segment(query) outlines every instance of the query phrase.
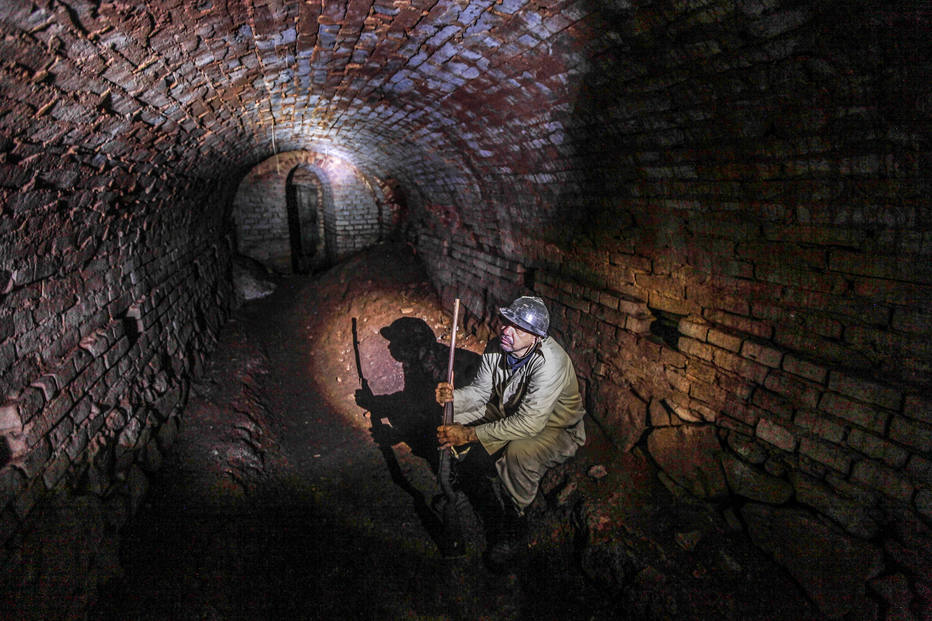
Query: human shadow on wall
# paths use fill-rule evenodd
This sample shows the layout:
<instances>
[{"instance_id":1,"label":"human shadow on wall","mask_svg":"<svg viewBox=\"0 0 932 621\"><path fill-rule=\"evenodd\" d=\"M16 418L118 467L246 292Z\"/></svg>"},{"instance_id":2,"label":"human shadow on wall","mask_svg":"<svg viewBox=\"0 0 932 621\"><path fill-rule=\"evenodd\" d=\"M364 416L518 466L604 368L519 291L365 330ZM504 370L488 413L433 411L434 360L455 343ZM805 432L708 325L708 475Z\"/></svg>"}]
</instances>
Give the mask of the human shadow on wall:
<instances>
[{"instance_id":1,"label":"human shadow on wall","mask_svg":"<svg viewBox=\"0 0 932 621\"><path fill-rule=\"evenodd\" d=\"M445 381L450 347L437 342L434 332L424 320L413 317L401 317L380 330L379 334L389 342L388 351L402 366L404 385L400 392L374 396L362 371L355 317L353 320L353 343L357 369L363 387L355 392L356 403L369 412L373 439L382 453L393 482L413 497L417 513L428 532L438 541L443 527L422 493L410 483L399 465L392 446L401 443L406 444L414 455L426 460L434 473L438 471L439 453L436 437L436 427L442 422L442 410L435 400L435 389L438 382ZM457 387L467 384L474 378L480 356L465 349L457 349L454 358L454 382Z\"/></svg>"}]
</instances>

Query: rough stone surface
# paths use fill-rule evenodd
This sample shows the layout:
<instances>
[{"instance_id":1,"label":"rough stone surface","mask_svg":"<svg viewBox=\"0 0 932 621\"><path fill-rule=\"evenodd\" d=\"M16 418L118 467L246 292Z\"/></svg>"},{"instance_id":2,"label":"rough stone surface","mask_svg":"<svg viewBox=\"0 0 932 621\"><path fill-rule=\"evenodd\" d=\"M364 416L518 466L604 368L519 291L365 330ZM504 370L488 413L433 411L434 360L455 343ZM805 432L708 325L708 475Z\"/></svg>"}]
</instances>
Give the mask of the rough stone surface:
<instances>
[{"instance_id":1,"label":"rough stone surface","mask_svg":"<svg viewBox=\"0 0 932 621\"><path fill-rule=\"evenodd\" d=\"M792 497L794 492L793 487L789 482L770 475L741 460L734 456L726 453L722 457L722 465L728 485L732 492L738 495L755 501L778 505L784 503Z\"/></svg>"},{"instance_id":2,"label":"rough stone surface","mask_svg":"<svg viewBox=\"0 0 932 621\"><path fill-rule=\"evenodd\" d=\"M869 582L871 590L881 596L888 606L888 618L908 619L914 617L911 611L911 604L913 600L913 594L910 588L908 579L901 573L877 577Z\"/></svg>"},{"instance_id":3,"label":"rough stone surface","mask_svg":"<svg viewBox=\"0 0 932 621\"><path fill-rule=\"evenodd\" d=\"M678 427L654 429L647 438L647 446L651 456L663 472L694 495L701 498L714 498L724 496L728 490L721 462L721 448L714 427L710 425L689 425Z\"/></svg>"},{"instance_id":4,"label":"rough stone surface","mask_svg":"<svg viewBox=\"0 0 932 621\"><path fill-rule=\"evenodd\" d=\"M615 443L619 450L628 451L639 441L647 428L647 404L637 397L630 389L605 380L598 385L598 399L604 409L592 413L599 418L600 424L606 428L613 438Z\"/></svg>"},{"instance_id":5,"label":"rough stone surface","mask_svg":"<svg viewBox=\"0 0 932 621\"><path fill-rule=\"evenodd\" d=\"M838 618L855 611L865 602L866 592L865 581L876 576L882 567L881 551L872 544L850 537L825 525L808 512L751 503L742 508L742 516L748 525L749 533L757 545L773 554L775 560L786 568L809 594L824 614L831 618ZM826 549L833 553L825 554Z\"/></svg>"},{"instance_id":6,"label":"rough stone surface","mask_svg":"<svg viewBox=\"0 0 932 621\"><path fill-rule=\"evenodd\" d=\"M181 609L193 616L235 619L334 618L472 618L617 619L713 618L798 620L819 618L801 589L742 533L727 531L722 519L708 506L677 501L658 484L652 463L637 449L621 456L609 471L601 462L610 446L596 435L566 466L549 471L530 510L528 548L506 575L491 574L481 562L491 529L471 514L488 515L472 495L466 523L467 555L449 561L439 557L437 517L427 506L438 489L432 464L437 449L420 437L419 428L433 425L440 411L422 403L444 365L450 319L407 249L378 247L315 277L290 276L273 295L241 306L221 333L217 353L208 360L203 380L193 384L183 428L147 500L126 529L125 573L111 581L89 618L162 621ZM466 376L484 342L465 330L458 337L458 375ZM301 309L274 323L267 318L282 306ZM691 551L678 546L676 533L690 533ZM372 393L361 390L359 368Z\"/></svg>"}]
</instances>

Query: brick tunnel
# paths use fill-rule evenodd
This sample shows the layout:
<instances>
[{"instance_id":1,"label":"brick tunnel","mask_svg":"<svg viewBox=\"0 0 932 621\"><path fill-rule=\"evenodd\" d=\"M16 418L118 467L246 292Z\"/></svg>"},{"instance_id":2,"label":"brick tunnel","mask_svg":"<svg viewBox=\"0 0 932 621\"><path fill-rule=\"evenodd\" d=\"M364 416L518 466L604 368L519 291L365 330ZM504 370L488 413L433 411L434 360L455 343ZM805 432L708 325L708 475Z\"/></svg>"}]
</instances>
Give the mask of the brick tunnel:
<instances>
[{"instance_id":1,"label":"brick tunnel","mask_svg":"<svg viewBox=\"0 0 932 621\"><path fill-rule=\"evenodd\" d=\"M442 326L456 299L463 301L465 336L480 347L500 306L522 293L542 297L552 313L551 334L570 352L584 393L590 444L551 487L542 511L583 539L562 570L610 602L578 618L622 618L613 601L632 618L695 618L700 612L741 619L740 609L670 604L677 581L663 559L677 558L699 579L743 564L695 560L715 538L745 538L794 591L761 618L791 618L778 609L834 619L932 619L932 312L930 149L932 8L923 0L889 3L771 0L350 0L223 0L124 2L6 0L0 3L0 532L5 600L26 618L81 618L122 571L99 561L125 528L139 527L147 490L186 428L201 384L242 314L291 290L319 296L361 274L378 279L377 267L414 261L425 282L397 286L436 297L405 308ZM633 478L618 476L636 460L655 490L675 506L706 509L715 527L677 527L668 553L625 513ZM536 609L526 598L495 613L466 606L455 615L436 602L411 614L441 618L574 618L569 609ZM279 285L272 297L245 301L240 276L258 271ZM401 618L395 613L358 608L359 618ZM239 618L233 610L214 615L170 618ZM319 618L291 607L287 618Z\"/></svg>"}]
</instances>

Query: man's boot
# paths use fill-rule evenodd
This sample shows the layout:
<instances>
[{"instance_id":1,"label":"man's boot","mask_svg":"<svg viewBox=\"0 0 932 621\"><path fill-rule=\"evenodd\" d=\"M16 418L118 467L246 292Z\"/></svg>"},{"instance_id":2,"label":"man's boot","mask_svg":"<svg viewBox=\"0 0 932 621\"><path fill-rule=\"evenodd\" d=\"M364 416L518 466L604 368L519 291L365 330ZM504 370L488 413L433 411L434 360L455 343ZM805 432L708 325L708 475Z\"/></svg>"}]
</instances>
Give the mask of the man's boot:
<instances>
[{"instance_id":1,"label":"man's boot","mask_svg":"<svg viewBox=\"0 0 932 621\"><path fill-rule=\"evenodd\" d=\"M523 549L527 549L528 519L526 515L518 511L510 497L496 484L495 489L499 507L498 523L491 542L486 551L486 562L490 569L496 572L502 572L506 570L509 563L513 561Z\"/></svg>"},{"instance_id":2,"label":"man's boot","mask_svg":"<svg viewBox=\"0 0 932 621\"><path fill-rule=\"evenodd\" d=\"M472 508L468 498L462 490L456 489L454 496L453 508L457 517L462 521L468 520L472 512ZM445 515L449 515L450 507L448 498L445 494L441 493L434 496L431 502L431 509L440 519Z\"/></svg>"}]
</instances>

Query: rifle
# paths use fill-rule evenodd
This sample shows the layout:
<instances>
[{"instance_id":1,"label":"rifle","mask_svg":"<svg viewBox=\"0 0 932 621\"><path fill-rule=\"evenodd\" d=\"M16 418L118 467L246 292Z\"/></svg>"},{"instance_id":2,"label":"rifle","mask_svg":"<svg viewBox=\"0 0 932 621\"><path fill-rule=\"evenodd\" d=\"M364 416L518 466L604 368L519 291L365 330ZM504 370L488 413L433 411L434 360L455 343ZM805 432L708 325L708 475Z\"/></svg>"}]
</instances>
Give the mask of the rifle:
<instances>
[{"instance_id":1,"label":"rifle","mask_svg":"<svg viewBox=\"0 0 932 621\"><path fill-rule=\"evenodd\" d=\"M357 373L363 391L371 394L368 383L363 374L360 356L357 322L357 317L352 317L352 335Z\"/></svg>"},{"instance_id":2,"label":"rifle","mask_svg":"<svg viewBox=\"0 0 932 621\"><path fill-rule=\"evenodd\" d=\"M438 477L440 486L446 500L443 505L443 522L442 553L446 556L459 556L465 554L465 549L461 531L460 514L456 508L466 500L459 497L462 493L454 489L451 481L452 457L456 454L454 448L450 446L450 450L441 450L438 469ZM460 301L457 297L454 306L453 319L447 373L447 382L452 385L453 381L456 334ZM451 400L443 405L443 425L453 425L453 404Z\"/></svg>"}]
</instances>

